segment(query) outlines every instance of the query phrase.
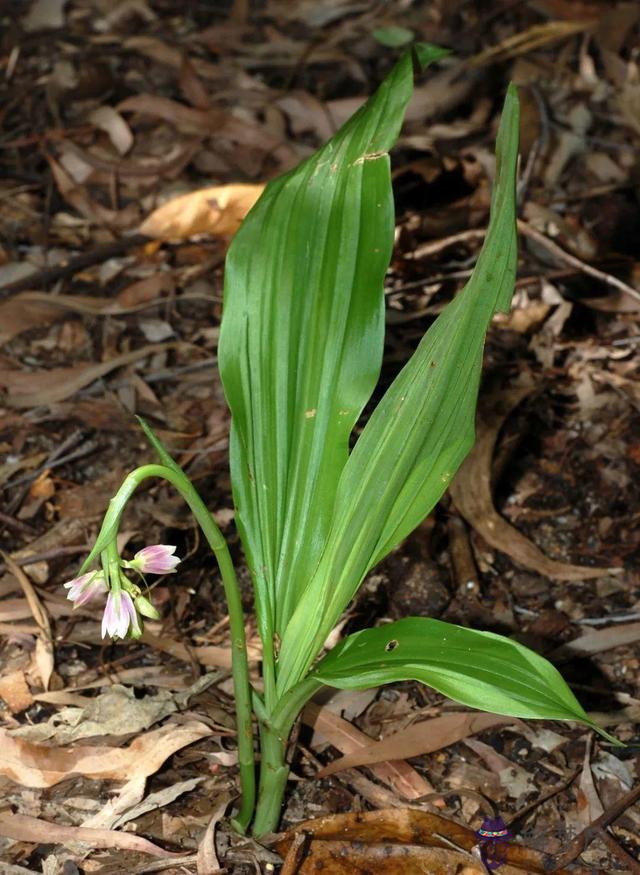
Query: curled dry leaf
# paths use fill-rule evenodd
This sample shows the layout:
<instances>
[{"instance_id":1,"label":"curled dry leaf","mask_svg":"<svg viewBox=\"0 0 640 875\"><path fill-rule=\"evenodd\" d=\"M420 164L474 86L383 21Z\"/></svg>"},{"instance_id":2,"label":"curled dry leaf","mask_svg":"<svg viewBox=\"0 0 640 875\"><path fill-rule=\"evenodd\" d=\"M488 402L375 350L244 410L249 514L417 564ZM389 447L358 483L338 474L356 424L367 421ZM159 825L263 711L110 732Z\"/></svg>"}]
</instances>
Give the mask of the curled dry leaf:
<instances>
[{"instance_id":1,"label":"curled dry leaf","mask_svg":"<svg viewBox=\"0 0 640 875\"><path fill-rule=\"evenodd\" d=\"M379 741L372 741L366 744L359 750L338 759L318 772L316 778L322 778L348 768L413 757L436 751L474 734L499 725L510 725L517 721L513 718L478 712L455 712L414 724Z\"/></svg>"},{"instance_id":2,"label":"curled dry leaf","mask_svg":"<svg viewBox=\"0 0 640 875\"><path fill-rule=\"evenodd\" d=\"M302 717L303 722L321 733L337 749L346 754L356 753L368 747L372 742L371 738L348 722L324 707L309 703L303 712ZM371 770L380 781L393 788L398 795L405 799L416 799L432 792L433 788L418 772L402 759L392 759L385 762L378 762L372 765Z\"/></svg>"},{"instance_id":3,"label":"curled dry leaf","mask_svg":"<svg viewBox=\"0 0 640 875\"><path fill-rule=\"evenodd\" d=\"M134 140L133 135L129 127L121 115L113 108L109 106L100 106L93 110L89 115L89 119L91 123L105 132L120 155L125 155L132 147Z\"/></svg>"},{"instance_id":4,"label":"curled dry leaf","mask_svg":"<svg viewBox=\"0 0 640 875\"><path fill-rule=\"evenodd\" d=\"M150 794L143 800L131 808L125 809L113 826L119 827L149 812L165 806L169 804L184 794L190 792L205 780L204 776L181 781Z\"/></svg>"},{"instance_id":5,"label":"curled dry leaf","mask_svg":"<svg viewBox=\"0 0 640 875\"><path fill-rule=\"evenodd\" d=\"M295 851L297 836L307 836L307 842L301 850L298 866L287 870L298 875L311 875L321 870L336 875L425 875L459 875L463 873L487 872L476 861L473 850L479 844L474 830L437 815L412 809L394 809L343 814L300 823L283 835L274 846L284 856ZM499 868L501 875L519 875L523 872L538 873L553 871L558 875L568 875L567 869L552 869L554 860L548 855L512 842L501 847L505 864ZM588 875L587 870L580 867L572 869L572 875Z\"/></svg>"},{"instance_id":6,"label":"curled dry leaf","mask_svg":"<svg viewBox=\"0 0 640 875\"><path fill-rule=\"evenodd\" d=\"M244 218L260 196L264 188L263 184L230 184L201 189L172 199L156 209L144 220L139 229L139 233L162 240L182 240L198 234L207 234L215 236L231 236L236 233Z\"/></svg>"},{"instance_id":7,"label":"curled dry leaf","mask_svg":"<svg viewBox=\"0 0 640 875\"><path fill-rule=\"evenodd\" d=\"M507 391L502 391L492 404L485 404L482 410L482 418L478 421L476 443L460 468L450 487L450 493L458 511L489 545L508 555L520 565L552 579L563 580L581 580L600 577L618 570L606 568L580 566L550 559L530 540L501 516L494 507L491 486L492 459L498 435L504 423L513 410L533 391L534 386Z\"/></svg>"},{"instance_id":8,"label":"curled dry leaf","mask_svg":"<svg viewBox=\"0 0 640 875\"><path fill-rule=\"evenodd\" d=\"M50 787L74 775L80 774L93 779L112 780L131 780L138 776L147 776L155 773L168 757L185 746L212 734L210 729L198 721L191 721L180 726L170 725L138 736L127 748L116 748L105 746L76 746L68 748L48 746L13 737L5 730L0 730L0 742L3 754L0 764L0 773L23 786L38 788Z\"/></svg>"},{"instance_id":9,"label":"curled dry leaf","mask_svg":"<svg viewBox=\"0 0 640 875\"><path fill-rule=\"evenodd\" d=\"M121 826L129 818L123 819L131 811L135 811L144 796L146 785L146 776L137 776L122 786L116 795L110 798L100 810L81 823L82 827L96 829L113 829L116 825Z\"/></svg>"},{"instance_id":10,"label":"curled dry leaf","mask_svg":"<svg viewBox=\"0 0 640 875\"><path fill-rule=\"evenodd\" d=\"M199 844L196 863L197 869L197 875L215 875L222 872L215 849L215 830L217 825L223 816L229 803L229 797L224 794L215 807L208 825L202 838Z\"/></svg>"},{"instance_id":11,"label":"curled dry leaf","mask_svg":"<svg viewBox=\"0 0 640 875\"><path fill-rule=\"evenodd\" d=\"M131 834L105 829L94 829L81 827L65 826L28 816L8 814L0 817L0 836L24 842L67 844L71 842L82 842L93 848L116 848L163 857L173 857L181 855L161 848L144 838Z\"/></svg>"}]
</instances>

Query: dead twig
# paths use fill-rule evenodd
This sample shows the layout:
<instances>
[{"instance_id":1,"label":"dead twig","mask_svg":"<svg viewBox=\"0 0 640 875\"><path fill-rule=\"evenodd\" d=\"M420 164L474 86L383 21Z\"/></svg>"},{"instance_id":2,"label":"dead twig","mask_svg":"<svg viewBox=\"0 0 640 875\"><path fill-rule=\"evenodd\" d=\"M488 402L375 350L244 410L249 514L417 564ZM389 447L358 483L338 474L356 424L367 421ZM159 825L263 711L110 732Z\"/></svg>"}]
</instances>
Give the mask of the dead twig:
<instances>
[{"instance_id":1,"label":"dead twig","mask_svg":"<svg viewBox=\"0 0 640 875\"><path fill-rule=\"evenodd\" d=\"M96 247L88 252L83 252L65 264L40 269L15 281L0 287L0 297L7 297L15 293L22 291L42 288L62 279L70 277L84 269L117 256L123 255L131 249L147 244L151 239L143 235L137 234L128 237L124 237L111 243Z\"/></svg>"},{"instance_id":2,"label":"dead twig","mask_svg":"<svg viewBox=\"0 0 640 875\"><path fill-rule=\"evenodd\" d=\"M533 810L539 807L547 801L570 787L582 770L582 766L574 769L567 779L553 786L543 794L522 807L511 816L505 820L506 825L510 826L519 821Z\"/></svg>"},{"instance_id":3,"label":"dead twig","mask_svg":"<svg viewBox=\"0 0 640 875\"><path fill-rule=\"evenodd\" d=\"M634 875L640 872L640 865L637 860L630 855L615 839L613 835L605 829L598 831L598 836L612 853L617 856L629 871Z\"/></svg>"},{"instance_id":4,"label":"dead twig","mask_svg":"<svg viewBox=\"0 0 640 875\"><path fill-rule=\"evenodd\" d=\"M573 255L567 252L550 239L523 220L517 219L518 231L543 247L553 256L582 272L625 294L640 302L640 292L631 286L614 276L598 269L590 265Z\"/></svg>"},{"instance_id":5,"label":"dead twig","mask_svg":"<svg viewBox=\"0 0 640 875\"><path fill-rule=\"evenodd\" d=\"M437 240L428 242L415 248L412 253L407 253L407 257L414 259L421 259L439 253L450 246L462 243L483 240L486 235L486 229L471 229Z\"/></svg>"},{"instance_id":6,"label":"dead twig","mask_svg":"<svg viewBox=\"0 0 640 875\"><path fill-rule=\"evenodd\" d=\"M548 871L556 871L567 866L583 853L590 843L598 836L640 798L640 784L623 796L599 817L570 842L566 849L555 858L553 865ZM634 872L640 873L640 865L634 860L635 867Z\"/></svg>"}]
</instances>

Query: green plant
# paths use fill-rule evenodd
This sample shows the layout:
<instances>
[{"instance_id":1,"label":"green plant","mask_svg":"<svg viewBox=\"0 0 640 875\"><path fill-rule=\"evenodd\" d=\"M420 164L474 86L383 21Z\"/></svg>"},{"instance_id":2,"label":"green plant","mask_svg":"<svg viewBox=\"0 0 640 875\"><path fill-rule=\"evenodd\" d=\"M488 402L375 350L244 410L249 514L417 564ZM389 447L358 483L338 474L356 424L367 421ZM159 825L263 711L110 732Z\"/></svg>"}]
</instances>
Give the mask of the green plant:
<instances>
[{"instance_id":1,"label":"green plant","mask_svg":"<svg viewBox=\"0 0 640 875\"><path fill-rule=\"evenodd\" d=\"M405 54L372 98L324 147L294 170L270 183L233 241L226 263L224 310L219 345L220 374L232 416L230 459L236 519L253 579L256 612L263 649L261 690L250 687L242 611L234 569L225 540L196 490L145 423L141 423L160 460L131 472L109 506L99 537L80 574L100 556L103 569L72 583L70 597L84 598L110 590L106 632L140 634L139 613L152 616L154 609L122 570L146 571L144 555L124 564L114 544L123 509L138 485L147 477L163 477L179 491L195 515L219 563L230 614L242 798L235 825L260 835L277 827L288 771L286 751L290 731L305 702L323 685L352 689L407 679L419 680L462 704L513 716L576 720L597 730L551 663L510 639L416 616L350 635L320 660L323 645L369 570L421 522L439 500L474 441L474 420L485 333L494 313L510 307L516 266L515 183L518 138L518 99L512 86L507 94L496 145L497 166L488 233L471 279L437 319L377 407L349 453L349 437L377 382L382 360L384 325L383 279L390 260L394 226L388 152L397 137L412 89L414 64L425 66L446 52L423 44ZM252 711L259 726L260 782L256 808Z\"/></svg>"}]
</instances>

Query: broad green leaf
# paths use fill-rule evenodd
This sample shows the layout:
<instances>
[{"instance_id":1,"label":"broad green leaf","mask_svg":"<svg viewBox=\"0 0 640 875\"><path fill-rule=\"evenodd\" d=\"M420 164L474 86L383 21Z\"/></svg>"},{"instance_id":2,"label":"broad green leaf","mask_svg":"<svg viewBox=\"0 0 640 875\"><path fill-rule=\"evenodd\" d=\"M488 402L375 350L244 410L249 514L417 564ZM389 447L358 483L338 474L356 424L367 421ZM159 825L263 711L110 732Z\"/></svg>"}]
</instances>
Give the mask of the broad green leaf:
<instances>
[{"instance_id":1,"label":"broad green leaf","mask_svg":"<svg viewBox=\"0 0 640 875\"><path fill-rule=\"evenodd\" d=\"M405 109L412 92L414 55L410 51L401 59L377 92L328 143L293 171L269 184L233 241L226 260L224 306L219 348L220 373L232 415L230 458L237 521L254 580L262 638L281 633L319 561L331 523L337 485L348 456L348 438L377 381L381 363L384 324L383 281L391 254L394 224L388 152L397 137ZM447 51L423 45L414 54L423 65L443 56Z\"/></svg>"},{"instance_id":2,"label":"broad green leaf","mask_svg":"<svg viewBox=\"0 0 640 875\"><path fill-rule=\"evenodd\" d=\"M514 717L571 720L586 724L614 743L621 744L590 720L560 674L550 662L517 642L496 634L469 629L432 619L411 617L373 629L369 629L350 635L326 655L311 672L312 677L327 685L344 689L361 689L395 681L414 680L422 682L455 701L470 707Z\"/></svg>"},{"instance_id":3,"label":"broad green leaf","mask_svg":"<svg viewBox=\"0 0 640 875\"><path fill-rule=\"evenodd\" d=\"M320 563L283 636L279 667L279 689L283 691L301 679L369 569L383 557L429 513L443 493L473 444L475 411L486 330L496 310L508 311L514 285L516 262L515 184L519 125L518 101L515 89L511 86L506 98L496 145L497 166L489 229L479 259L467 286L445 309L426 334L412 358L395 380L367 423L342 473L335 499L332 525Z\"/></svg>"}]
</instances>

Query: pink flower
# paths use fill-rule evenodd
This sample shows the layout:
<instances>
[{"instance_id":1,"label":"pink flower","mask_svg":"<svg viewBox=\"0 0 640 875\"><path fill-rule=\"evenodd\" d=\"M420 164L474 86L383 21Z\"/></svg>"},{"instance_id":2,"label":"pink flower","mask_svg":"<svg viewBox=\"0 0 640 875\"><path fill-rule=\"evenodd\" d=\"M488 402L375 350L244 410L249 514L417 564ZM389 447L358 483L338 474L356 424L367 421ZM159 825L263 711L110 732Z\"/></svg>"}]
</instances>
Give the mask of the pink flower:
<instances>
[{"instance_id":1,"label":"pink flower","mask_svg":"<svg viewBox=\"0 0 640 875\"><path fill-rule=\"evenodd\" d=\"M83 605L89 602L97 596L104 594L108 588L102 571L91 571L71 580L63 585L68 591L67 598L73 602L75 607Z\"/></svg>"},{"instance_id":2,"label":"pink flower","mask_svg":"<svg viewBox=\"0 0 640 875\"><path fill-rule=\"evenodd\" d=\"M123 590L117 593L109 592L102 622L102 637L117 637L122 639L126 637L130 626L134 636L140 636L142 632L137 612L130 595Z\"/></svg>"},{"instance_id":3,"label":"pink flower","mask_svg":"<svg viewBox=\"0 0 640 875\"><path fill-rule=\"evenodd\" d=\"M180 559L174 555L176 546L159 544L146 547L136 553L132 561L128 565L142 573L159 574L175 573L176 566L180 563Z\"/></svg>"}]
</instances>

